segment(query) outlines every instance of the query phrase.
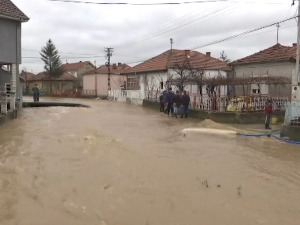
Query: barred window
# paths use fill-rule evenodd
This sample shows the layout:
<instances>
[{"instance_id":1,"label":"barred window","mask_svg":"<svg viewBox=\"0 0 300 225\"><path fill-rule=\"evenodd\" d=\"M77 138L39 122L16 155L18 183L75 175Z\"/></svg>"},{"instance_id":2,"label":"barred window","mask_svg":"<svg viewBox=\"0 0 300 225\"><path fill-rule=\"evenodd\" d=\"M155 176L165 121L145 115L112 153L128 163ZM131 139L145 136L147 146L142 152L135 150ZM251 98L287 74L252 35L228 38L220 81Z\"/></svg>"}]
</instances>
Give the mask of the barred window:
<instances>
[{"instance_id":1,"label":"barred window","mask_svg":"<svg viewBox=\"0 0 300 225\"><path fill-rule=\"evenodd\" d=\"M139 79L138 77L134 77L132 78L128 78L127 81L127 89L130 90L139 90Z\"/></svg>"}]
</instances>

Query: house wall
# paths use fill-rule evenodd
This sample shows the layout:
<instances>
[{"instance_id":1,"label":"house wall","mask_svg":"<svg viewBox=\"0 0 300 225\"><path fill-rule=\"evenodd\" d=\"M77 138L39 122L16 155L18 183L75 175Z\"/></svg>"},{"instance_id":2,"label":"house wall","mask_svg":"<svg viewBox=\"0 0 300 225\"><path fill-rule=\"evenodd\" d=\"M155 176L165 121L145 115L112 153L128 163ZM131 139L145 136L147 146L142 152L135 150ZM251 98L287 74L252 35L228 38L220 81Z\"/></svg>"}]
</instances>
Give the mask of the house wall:
<instances>
[{"instance_id":1,"label":"house wall","mask_svg":"<svg viewBox=\"0 0 300 225\"><path fill-rule=\"evenodd\" d=\"M168 78L168 77L172 76L176 77L177 74L175 69L170 69L166 72L156 72L140 73L138 76L140 77L139 82L140 80L140 88L141 92L150 91L156 91L160 92L166 89L166 82ZM204 77L209 78L211 78L219 76L226 77L227 75L228 74L224 71L214 70L208 70L204 71ZM201 92L197 86L198 85L186 85L184 89L190 93L191 94L197 94ZM220 95L227 95L227 86L220 86L217 91L220 91ZM202 92L204 95L207 94L206 86L202 86ZM172 90L174 91L178 90L178 88L174 86L172 86Z\"/></svg>"},{"instance_id":2,"label":"house wall","mask_svg":"<svg viewBox=\"0 0 300 225\"><path fill-rule=\"evenodd\" d=\"M93 65L89 64L86 65L78 70L74 71L70 71L70 73L78 79L78 85L79 87L83 87L83 74L94 69Z\"/></svg>"},{"instance_id":3,"label":"house wall","mask_svg":"<svg viewBox=\"0 0 300 225\"><path fill-rule=\"evenodd\" d=\"M73 90L73 89L75 85L75 81L53 81L51 82L52 86L52 92L53 94L56 92L60 92ZM29 92L31 95L32 93L32 87L34 87L36 83L37 85L40 89L40 91L41 95L46 94L44 95L50 94L50 81L30 81L32 82L28 82Z\"/></svg>"},{"instance_id":4,"label":"house wall","mask_svg":"<svg viewBox=\"0 0 300 225\"><path fill-rule=\"evenodd\" d=\"M290 79L295 72L295 64L291 62L279 62L275 63L263 63L265 64L260 63L243 65L234 65L234 77L240 78L241 77L257 76L261 76L265 75L286 77ZM276 96L290 96L291 92L291 85L261 85L261 94L268 94ZM243 95L251 95L251 85L243 85L245 86L239 85L234 87L234 91L236 96Z\"/></svg>"},{"instance_id":5,"label":"house wall","mask_svg":"<svg viewBox=\"0 0 300 225\"><path fill-rule=\"evenodd\" d=\"M11 83L11 74L8 72L1 69L0 70L0 85L1 87L4 86L5 83Z\"/></svg>"},{"instance_id":6,"label":"house wall","mask_svg":"<svg viewBox=\"0 0 300 225\"><path fill-rule=\"evenodd\" d=\"M107 96L108 94L108 75L106 74L90 74L88 75L84 75L83 78L83 90L96 90L97 97L98 96ZM111 90L118 90L122 89L121 86L122 85L124 84L124 81L126 81L126 77L125 76L117 75L111 75L110 78Z\"/></svg>"},{"instance_id":7,"label":"house wall","mask_svg":"<svg viewBox=\"0 0 300 225\"><path fill-rule=\"evenodd\" d=\"M21 62L21 24L20 22L3 19L0 18L0 29L1 33L0 38L0 64L10 64L12 63L16 64L20 64Z\"/></svg>"},{"instance_id":8,"label":"house wall","mask_svg":"<svg viewBox=\"0 0 300 225\"><path fill-rule=\"evenodd\" d=\"M167 72L150 72L148 73L143 73L139 74L140 80L139 78L140 85L140 89L142 92L149 91L156 91L160 92L166 89L166 82L168 77Z\"/></svg>"}]
</instances>

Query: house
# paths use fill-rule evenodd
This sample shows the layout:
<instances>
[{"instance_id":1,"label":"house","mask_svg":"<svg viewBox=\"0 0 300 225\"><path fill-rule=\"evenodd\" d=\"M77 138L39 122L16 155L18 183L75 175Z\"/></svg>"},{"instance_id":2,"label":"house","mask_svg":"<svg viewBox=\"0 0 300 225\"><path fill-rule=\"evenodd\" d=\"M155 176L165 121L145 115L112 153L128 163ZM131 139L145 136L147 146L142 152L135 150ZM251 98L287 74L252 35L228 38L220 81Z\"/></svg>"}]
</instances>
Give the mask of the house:
<instances>
[{"instance_id":1,"label":"house","mask_svg":"<svg viewBox=\"0 0 300 225\"><path fill-rule=\"evenodd\" d=\"M23 77L24 81L23 90L23 94L29 94L31 93L29 89L29 81L35 77L36 75L30 72L22 71L21 76Z\"/></svg>"},{"instance_id":2,"label":"house","mask_svg":"<svg viewBox=\"0 0 300 225\"><path fill-rule=\"evenodd\" d=\"M83 86L83 79L82 75L87 72L95 69L95 67L92 63L88 61L83 61L85 62L79 61L81 62L71 63L67 63L62 65L63 69L68 73L73 75L73 76L77 78L78 83L77 84L77 88L81 89Z\"/></svg>"},{"instance_id":3,"label":"house","mask_svg":"<svg viewBox=\"0 0 300 225\"><path fill-rule=\"evenodd\" d=\"M168 87L172 87L173 91L178 90L187 90L197 105L198 108L201 100L202 103L204 97L209 95L213 92L217 92L218 96L226 96L228 93L226 85L210 85L209 81L218 77L226 77L231 70L231 69L228 63L212 57L210 52L203 54L197 51L172 49L164 52L135 66L130 70L124 73L127 77L127 90L135 90L139 92L131 95L132 98L136 98L153 100L157 100L158 96L156 96Z\"/></svg>"},{"instance_id":4,"label":"house","mask_svg":"<svg viewBox=\"0 0 300 225\"><path fill-rule=\"evenodd\" d=\"M251 79L255 82L248 82L248 84L239 85L235 85L235 96L244 95L266 95L276 97L284 97L290 99L291 93L291 84L292 76L295 72L296 54L297 44L293 44L292 46L284 46L280 44L275 45L246 57L237 60L232 62L233 73L234 79Z\"/></svg>"},{"instance_id":5,"label":"house","mask_svg":"<svg viewBox=\"0 0 300 225\"><path fill-rule=\"evenodd\" d=\"M21 64L21 26L22 22L26 22L30 19L10 0L0 0L0 28L1 32L0 39L0 72L1 112L6 114L9 111L15 110L15 101L22 98L22 90L20 86L19 71L19 64Z\"/></svg>"},{"instance_id":6,"label":"house","mask_svg":"<svg viewBox=\"0 0 300 225\"><path fill-rule=\"evenodd\" d=\"M116 90L120 91L121 89L125 89L126 85L126 76L122 75L121 74L131 69L131 67L125 64L119 63L118 64L114 64L110 65L110 76L108 76L108 66L104 65L101 66L95 70L95 69L83 74L83 90L82 94L86 96L98 96L107 97L108 95L109 87L108 83L110 79L110 91L116 91Z\"/></svg>"},{"instance_id":7,"label":"house","mask_svg":"<svg viewBox=\"0 0 300 225\"><path fill-rule=\"evenodd\" d=\"M52 92L51 96L52 95L57 96L67 96L71 97L77 95L76 91L77 91L76 87L77 83L77 78L75 77L71 74L66 72L60 76L58 77L51 77L51 80L50 77L45 72L41 72L34 76L31 76L27 78L26 82L28 86L27 87L30 94L32 94L32 87L36 85L40 88L41 95L48 95Z\"/></svg>"}]
</instances>

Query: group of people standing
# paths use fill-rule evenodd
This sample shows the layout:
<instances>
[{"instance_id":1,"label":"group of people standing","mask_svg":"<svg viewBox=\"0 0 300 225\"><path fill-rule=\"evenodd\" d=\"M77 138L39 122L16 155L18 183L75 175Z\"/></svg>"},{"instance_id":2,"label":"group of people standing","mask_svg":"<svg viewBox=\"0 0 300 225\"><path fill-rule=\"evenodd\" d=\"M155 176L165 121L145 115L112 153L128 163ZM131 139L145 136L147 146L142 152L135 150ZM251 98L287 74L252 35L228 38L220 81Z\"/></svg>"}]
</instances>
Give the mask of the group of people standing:
<instances>
[{"instance_id":1,"label":"group of people standing","mask_svg":"<svg viewBox=\"0 0 300 225\"><path fill-rule=\"evenodd\" d=\"M163 112L169 116L175 117L178 118L178 117L183 118L183 117L187 118L188 114L188 110L190 102L190 98L186 91L180 92L178 91L177 90L175 94L170 87L168 90L163 91L159 98L160 102L160 112Z\"/></svg>"}]
</instances>

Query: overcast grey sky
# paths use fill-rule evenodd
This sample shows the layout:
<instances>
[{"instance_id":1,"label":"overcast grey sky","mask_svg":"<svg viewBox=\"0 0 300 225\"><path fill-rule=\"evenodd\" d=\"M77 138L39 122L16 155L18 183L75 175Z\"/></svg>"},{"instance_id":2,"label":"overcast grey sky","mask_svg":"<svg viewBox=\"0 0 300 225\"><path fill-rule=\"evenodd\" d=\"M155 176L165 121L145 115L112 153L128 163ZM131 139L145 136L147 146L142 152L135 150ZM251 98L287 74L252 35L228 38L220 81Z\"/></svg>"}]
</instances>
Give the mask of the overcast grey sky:
<instances>
[{"instance_id":1,"label":"overcast grey sky","mask_svg":"<svg viewBox=\"0 0 300 225\"><path fill-rule=\"evenodd\" d=\"M224 38L285 20L296 15L298 1L292 6L292 0L205 0L201 3L170 5L139 6L135 5L108 5L62 2L43 0L11 0L31 19L27 22L22 24L22 64L20 68L30 72L37 73L43 71L43 65L39 54L42 47L44 47L49 38L53 41L60 54L63 63L67 62L90 61L98 66L103 65L106 61L104 47L113 47L114 51L111 59L112 63L126 63L132 66L170 49L170 37L174 40L173 49L193 49L203 53L210 51L213 57L219 58L221 51L225 51L229 59L234 60L244 57L269 47L277 43L277 29L275 25L237 38L203 47L207 44ZM296 42L297 23L296 19L292 19L279 25L279 43L290 46ZM195 2L196 0L85 0L85 2L106 2L115 3L119 2L134 3L142 3Z\"/></svg>"}]
</instances>

